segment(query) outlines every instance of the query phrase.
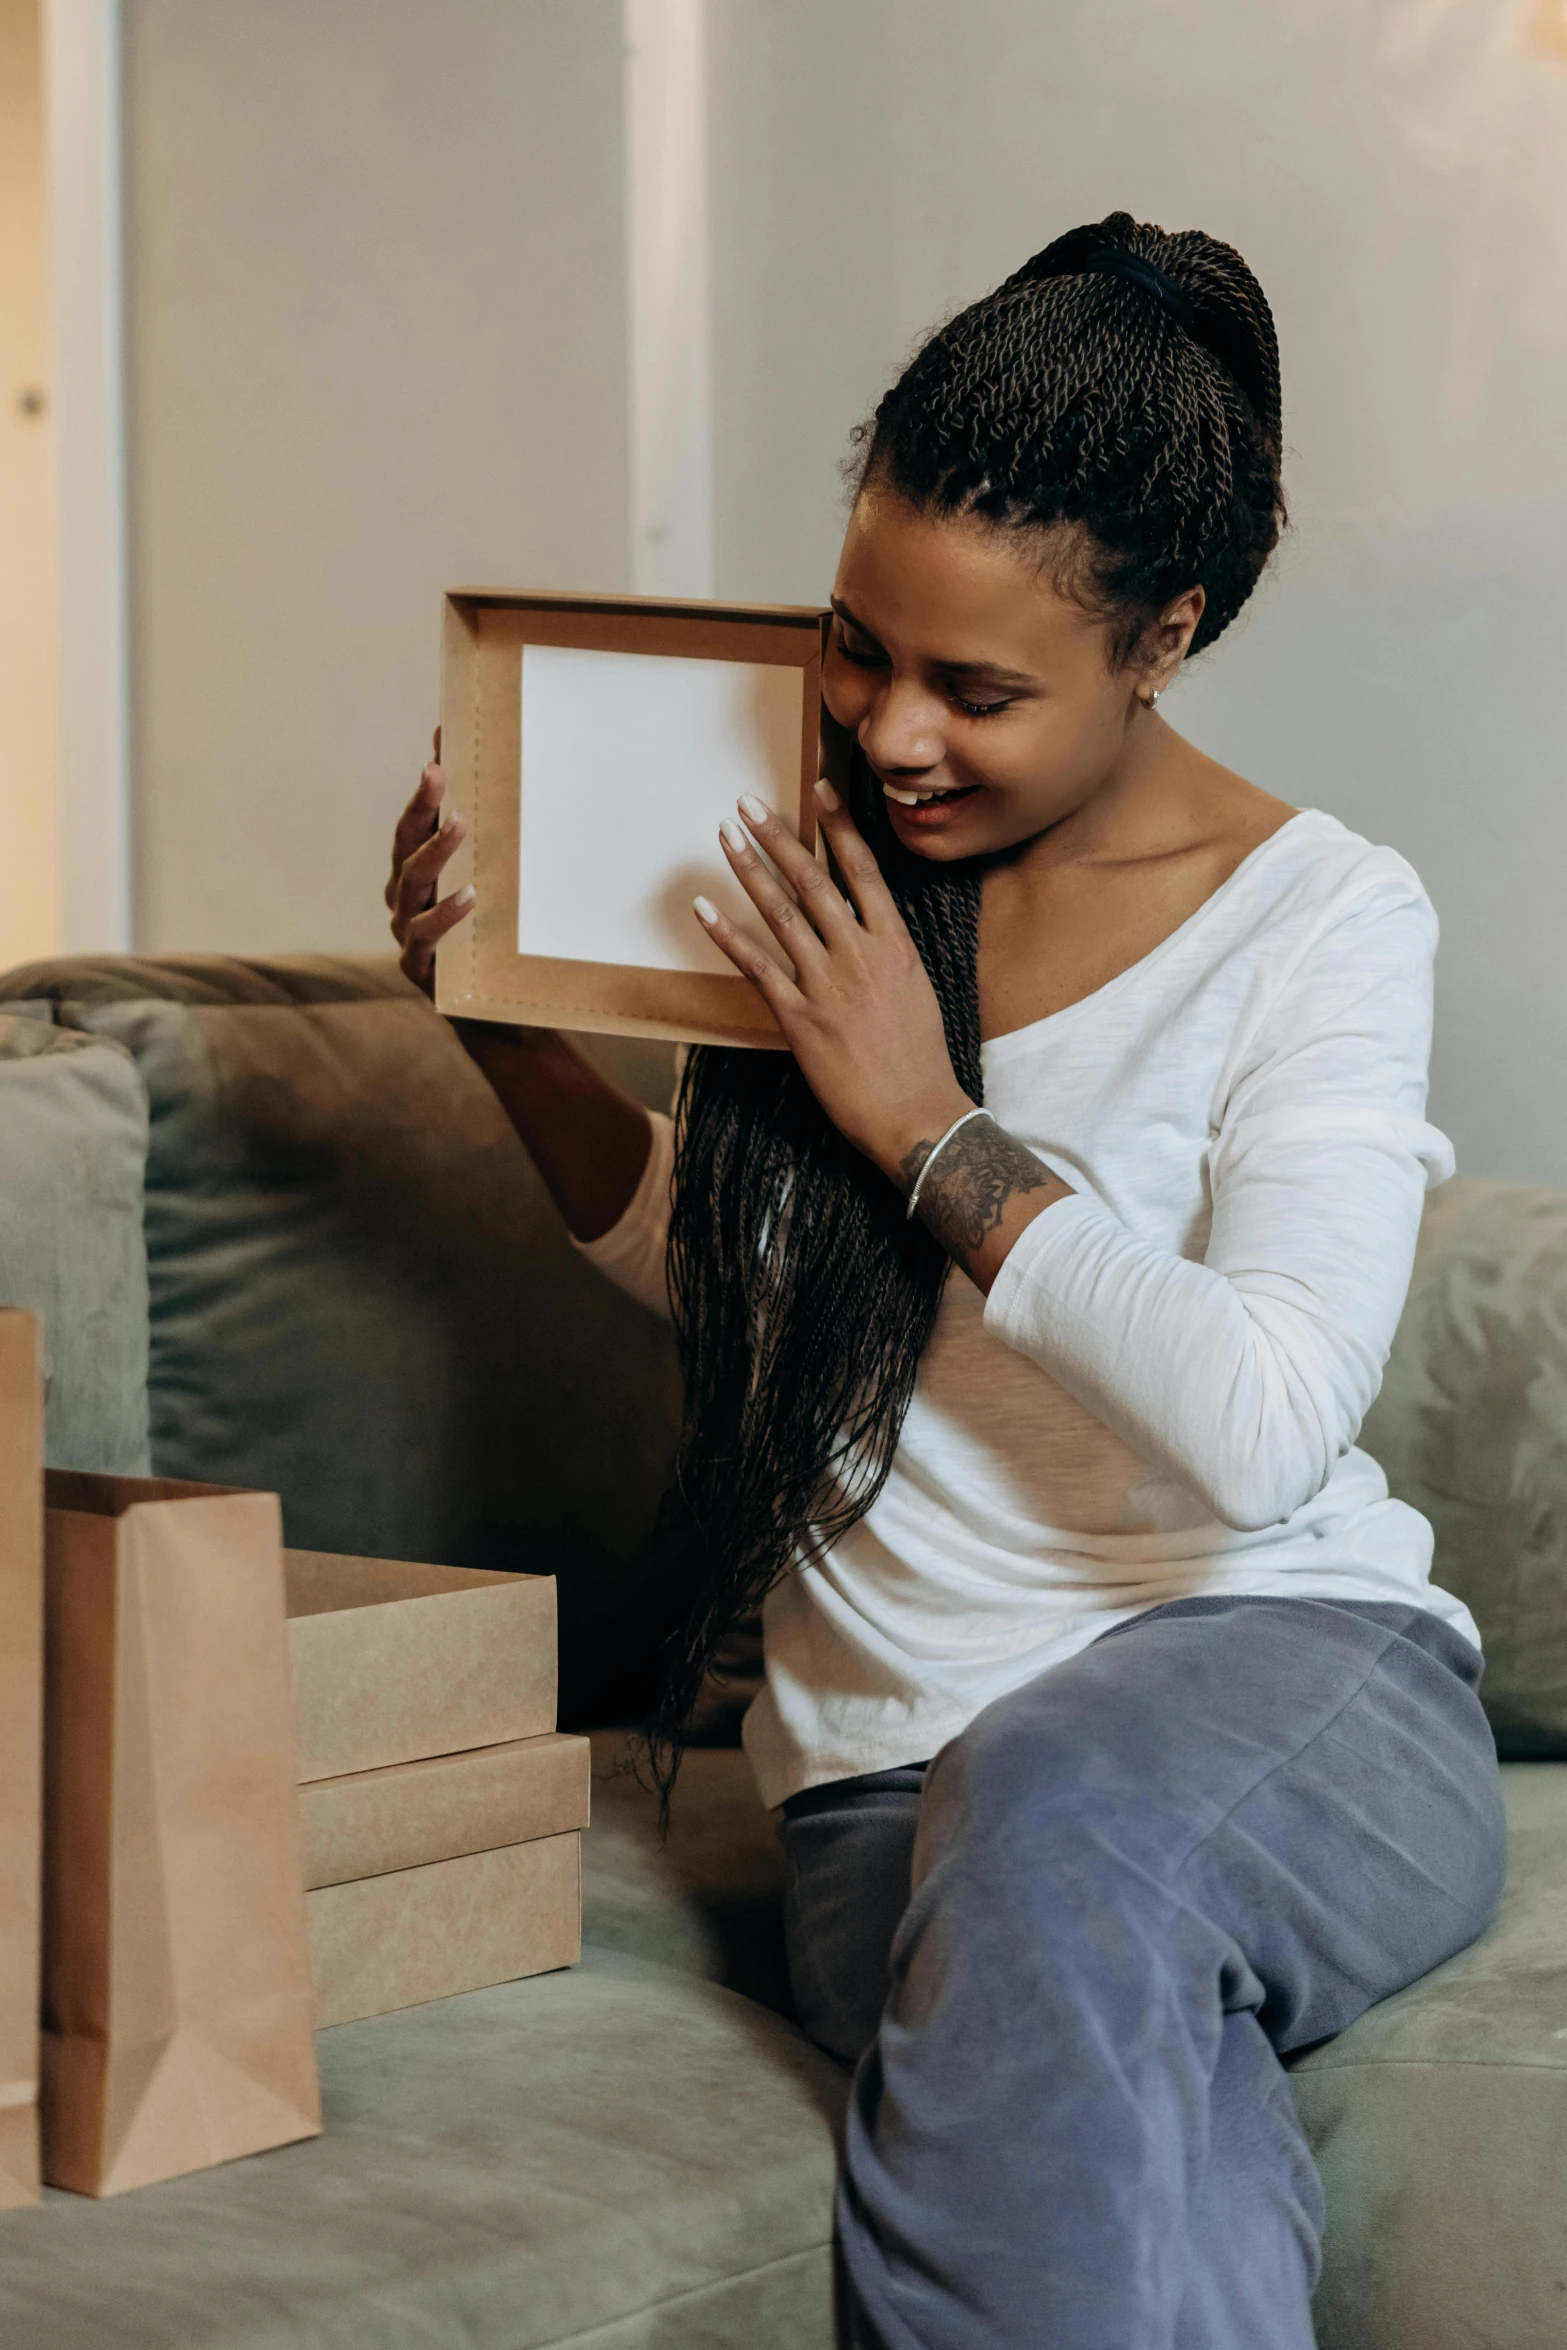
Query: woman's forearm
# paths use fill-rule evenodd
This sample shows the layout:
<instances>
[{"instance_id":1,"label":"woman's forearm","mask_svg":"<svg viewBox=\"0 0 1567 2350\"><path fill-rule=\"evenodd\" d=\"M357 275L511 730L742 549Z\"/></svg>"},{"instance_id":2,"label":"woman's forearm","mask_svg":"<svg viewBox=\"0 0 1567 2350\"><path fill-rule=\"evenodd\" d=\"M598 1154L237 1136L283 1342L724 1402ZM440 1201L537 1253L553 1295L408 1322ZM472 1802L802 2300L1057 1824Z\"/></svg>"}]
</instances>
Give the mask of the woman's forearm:
<instances>
[{"instance_id":1,"label":"woman's forearm","mask_svg":"<svg viewBox=\"0 0 1567 2350\"><path fill-rule=\"evenodd\" d=\"M1071 1187L984 1110L971 1110L947 1134L922 1137L899 1161L895 1178L928 1228L979 1289L987 1296L1013 1245L1038 1213L1072 1194Z\"/></svg>"},{"instance_id":2,"label":"woman's forearm","mask_svg":"<svg viewBox=\"0 0 1567 2350\"><path fill-rule=\"evenodd\" d=\"M576 1239L591 1243L617 1224L637 1191L652 1143L647 1111L608 1082L563 1034L549 1029L503 1027L473 1021L453 1021L455 1033L491 1087Z\"/></svg>"}]
</instances>

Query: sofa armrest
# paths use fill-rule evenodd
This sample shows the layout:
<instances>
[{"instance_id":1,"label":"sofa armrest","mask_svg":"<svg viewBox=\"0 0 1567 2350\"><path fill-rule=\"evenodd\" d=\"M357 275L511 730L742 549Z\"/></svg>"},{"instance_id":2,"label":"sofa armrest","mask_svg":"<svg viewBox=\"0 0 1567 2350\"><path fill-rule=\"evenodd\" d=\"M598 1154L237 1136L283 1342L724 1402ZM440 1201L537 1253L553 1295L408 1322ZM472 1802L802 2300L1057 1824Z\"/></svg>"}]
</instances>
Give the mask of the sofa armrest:
<instances>
[{"instance_id":1,"label":"sofa armrest","mask_svg":"<svg viewBox=\"0 0 1567 2350\"><path fill-rule=\"evenodd\" d=\"M148 1470L148 1280L143 1228L143 1185L148 1136L148 1100L133 1060L118 1046L54 1027L47 1003L0 1009L0 1305L28 1308L41 1316L46 1390L46 1456L51 1466L141 1475Z\"/></svg>"},{"instance_id":2,"label":"sofa armrest","mask_svg":"<svg viewBox=\"0 0 1567 2350\"><path fill-rule=\"evenodd\" d=\"M1428 1516L1436 1532L1434 1579L1471 1607L1488 1657L1482 1694L1502 1755L1524 1760L1567 1756L1567 1195L1494 1181L1461 1181L1440 1188L1428 1205L1411 1290L1380 1396L1365 1424L1364 1443L1387 1473L1391 1490Z\"/></svg>"}]
</instances>

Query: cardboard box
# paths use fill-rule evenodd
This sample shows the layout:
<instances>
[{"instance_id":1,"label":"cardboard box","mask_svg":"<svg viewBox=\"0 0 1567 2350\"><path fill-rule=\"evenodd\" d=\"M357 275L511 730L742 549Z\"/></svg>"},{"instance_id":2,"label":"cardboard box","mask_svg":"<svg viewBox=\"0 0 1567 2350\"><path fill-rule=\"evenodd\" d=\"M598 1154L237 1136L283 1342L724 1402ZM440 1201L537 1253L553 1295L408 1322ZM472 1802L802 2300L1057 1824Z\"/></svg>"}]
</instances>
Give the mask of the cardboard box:
<instances>
[{"instance_id":1,"label":"cardboard box","mask_svg":"<svg viewBox=\"0 0 1567 2350\"><path fill-rule=\"evenodd\" d=\"M317 2025L353 2020L574 1963L581 1953L580 1833L589 1813L590 1753L587 1740L556 1735L556 1599L554 1579L295 1551L285 1553L299 1776L299 1807Z\"/></svg>"},{"instance_id":2,"label":"cardboard box","mask_svg":"<svg viewBox=\"0 0 1567 2350\"><path fill-rule=\"evenodd\" d=\"M0 1310L0 2208L36 2202L40 2196L37 2116L42 1772L43 1608L43 1402L39 1324L28 1312Z\"/></svg>"},{"instance_id":3,"label":"cardboard box","mask_svg":"<svg viewBox=\"0 0 1567 2350\"><path fill-rule=\"evenodd\" d=\"M312 1782L299 1790L305 1885L313 1890L578 1830L589 1824L592 1751L586 1738L551 1734L481 1749Z\"/></svg>"},{"instance_id":4,"label":"cardboard box","mask_svg":"<svg viewBox=\"0 0 1567 2350\"><path fill-rule=\"evenodd\" d=\"M819 676L830 614L816 607L745 606L464 589L446 597L442 697L442 757L450 809L466 817L467 839L446 870L449 886L475 885L475 912L439 944L435 996L441 1011L469 1018L729 1045L782 1046L768 1006L706 936L690 910L699 890L771 943L718 848L717 827L747 790L774 807L809 851L817 848L813 788L824 754L836 773L835 729L823 731Z\"/></svg>"},{"instance_id":5,"label":"cardboard box","mask_svg":"<svg viewBox=\"0 0 1567 2350\"><path fill-rule=\"evenodd\" d=\"M576 1963L581 1951L580 1837L572 1832L311 1891L307 1898L317 2026L346 2022Z\"/></svg>"},{"instance_id":6,"label":"cardboard box","mask_svg":"<svg viewBox=\"0 0 1567 2350\"><path fill-rule=\"evenodd\" d=\"M556 1597L554 1579L290 1550L284 1554L299 1779L309 1782L547 1734L555 1727L557 1684Z\"/></svg>"}]
</instances>

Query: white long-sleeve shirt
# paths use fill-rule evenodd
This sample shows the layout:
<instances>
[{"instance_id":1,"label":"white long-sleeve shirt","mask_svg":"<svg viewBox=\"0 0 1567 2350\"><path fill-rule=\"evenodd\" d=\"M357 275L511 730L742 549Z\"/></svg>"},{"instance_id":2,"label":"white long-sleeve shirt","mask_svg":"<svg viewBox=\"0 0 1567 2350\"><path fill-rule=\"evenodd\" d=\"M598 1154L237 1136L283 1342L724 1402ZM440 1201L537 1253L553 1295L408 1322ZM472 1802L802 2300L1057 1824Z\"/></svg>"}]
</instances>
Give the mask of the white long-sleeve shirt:
<instances>
[{"instance_id":1,"label":"white long-sleeve shirt","mask_svg":"<svg viewBox=\"0 0 1567 2350\"><path fill-rule=\"evenodd\" d=\"M1183 1597L1237 1593L1403 1602L1426 1606L1479 1645L1468 1611L1429 1583L1432 1533L1354 1442L1379 1380L1405 1298L1425 1189L1453 1172L1449 1143L1424 1121L1436 918L1412 869L1316 810L1287 821L1160 947L1089 997L983 1046L985 1107L1074 1189L1025 1227L985 1300L959 1272L949 1278L886 1486L867 1515L819 1561L797 1565L765 1603L766 1686L745 1720L745 1741L768 1804L814 1784L929 1758L987 1705L1144 1609ZM583 1252L642 1303L668 1314L664 1267L673 1145L669 1120L659 1118L641 1186L619 1224Z\"/></svg>"}]
</instances>

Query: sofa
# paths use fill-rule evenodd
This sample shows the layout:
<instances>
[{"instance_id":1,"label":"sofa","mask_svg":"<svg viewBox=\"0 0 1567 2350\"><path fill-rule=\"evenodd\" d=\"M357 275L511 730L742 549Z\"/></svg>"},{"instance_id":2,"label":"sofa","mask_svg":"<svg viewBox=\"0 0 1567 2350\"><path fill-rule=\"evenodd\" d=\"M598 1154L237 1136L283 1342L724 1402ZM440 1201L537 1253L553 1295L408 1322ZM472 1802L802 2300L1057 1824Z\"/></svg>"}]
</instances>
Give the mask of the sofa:
<instances>
[{"instance_id":1,"label":"sofa","mask_svg":"<svg viewBox=\"0 0 1567 2350\"><path fill-rule=\"evenodd\" d=\"M595 1733L594 1823L584 1843L584 1957L578 1967L321 2034L322 2138L100 2205L61 2195L0 2219L0 2342L62 2350L227 2345L233 2350L825 2350L834 2341L831 2207L845 2079L792 2022L780 1934L781 1857L734 1738L743 1684L714 1691L663 1842L624 1729L647 1702L656 1647L680 1611L681 1573L651 1535L679 1419L668 1332L600 1281L571 1249L518 1143L446 1027L387 962L91 958L31 966L0 979L0 1303L34 1307L45 1320L48 1457L60 1465L196 1477L277 1489L294 1544L555 1573L562 1607L562 1722ZM1558 2350L1567 2337L1567 1197L1498 1183L1454 1181L1430 1199L1410 1301L1365 1442L1437 1528L1439 1576L1472 1606L1488 1643L1486 1700L1504 1764L1512 1850L1503 1915L1483 1941L1294 2064L1291 2082L1326 2183L1329 2220L1316 2324L1324 2350ZM648 1102L667 1099L671 1060L663 1048L601 1044L604 1066Z\"/></svg>"}]
</instances>

